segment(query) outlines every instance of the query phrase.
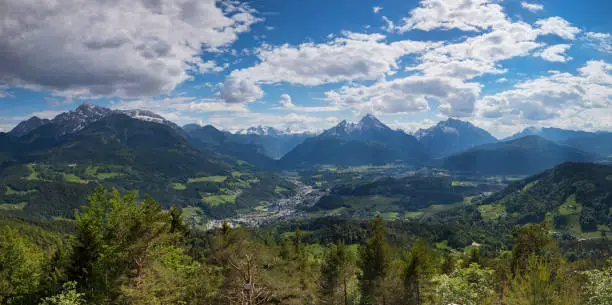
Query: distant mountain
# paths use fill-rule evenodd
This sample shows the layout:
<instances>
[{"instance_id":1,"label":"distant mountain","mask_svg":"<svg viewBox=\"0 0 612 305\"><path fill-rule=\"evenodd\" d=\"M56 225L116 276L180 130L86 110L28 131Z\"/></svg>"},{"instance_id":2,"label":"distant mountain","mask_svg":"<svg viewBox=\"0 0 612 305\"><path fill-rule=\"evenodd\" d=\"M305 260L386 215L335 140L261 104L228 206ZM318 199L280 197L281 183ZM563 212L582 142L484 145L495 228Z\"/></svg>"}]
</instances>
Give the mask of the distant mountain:
<instances>
[{"instance_id":1,"label":"distant mountain","mask_svg":"<svg viewBox=\"0 0 612 305\"><path fill-rule=\"evenodd\" d=\"M255 127L251 127L237 131L235 134L245 135L249 135L272 136L276 136L290 134L291 132L289 129L285 130L280 130L273 127L265 126L260 126L262 125Z\"/></svg>"},{"instance_id":2,"label":"distant mountain","mask_svg":"<svg viewBox=\"0 0 612 305\"><path fill-rule=\"evenodd\" d=\"M504 212L506 217L513 218L520 223L537 222L547 221L555 231L564 231L569 232L580 237L584 232L592 232L597 230L599 225L609 225L612 221L612 215L610 211L612 207L612 166L590 163L563 163L551 169L512 184L503 190L494 194L486 199L484 203Z\"/></svg>"},{"instance_id":3,"label":"distant mountain","mask_svg":"<svg viewBox=\"0 0 612 305\"><path fill-rule=\"evenodd\" d=\"M586 162L595 160L595 156L589 153L573 148L559 145L551 141L538 136L527 136L520 139L478 146L469 150L449 157L443 160L443 167L453 170L476 172L488 174L533 174L553 167L559 164L567 161Z\"/></svg>"},{"instance_id":4,"label":"distant mountain","mask_svg":"<svg viewBox=\"0 0 612 305\"><path fill-rule=\"evenodd\" d=\"M600 132L596 133L591 133L586 136L575 138L571 138L561 143L562 144L589 152L599 154L612 155L612 133L608 132Z\"/></svg>"},{"instance_id":5,"label":"distant mountain","mask_svg":"<svg viewBox=\"0 0 612 305\"><path fill-rule=\"evenodd\" d=\"M26 135L40 127L52 124L52 128L48 128L45 134L46 137L60 137L69 134L75 133L83 129L96 121L114 114L123 114L139 120L151 122L166 125L172 128L177 132L182 133L182 129L172 122L165 119L159 115L147 110L133 109L135 110L113 110L87 102L80 105L74 110L62 113L51 120L44 120L34 117L20 123L11 131L11 134L21 137Z\"/></svg>"},{"instance_id":6,"label":"distant mountain","mask_svg":"<svg viewBox=\"0 0 612 305\"><path fill-rule=\"evenodd\" d=\"M520 132L513 135L507 138L503 139L503 141L508 141L518 139L527 136L531 135L535 135L558 143L562 143L571 139L586 137L590 136L594 133L583 131L568 130L556 128L546 128L528 127Z\"/></svg>"},{"instance_id":7,"label":"distant mountain","mask_svg":"<svg viewBox=\"0 0 612 305\"><path fill-rule=\"evenodd\" d=\"M420 129L413 135L419 140L422 145L432 153L434 157L441 157L446 156L472 148L479 145L497 142L496 138L486 131L471 124L471 123L449 118L448 120L440 122L436 125L427 129Z\"/></svg>"},{"instance_id":8,"label":"distant mountain","mask_svg":"<svg viewBox=\"0 0 612 305\"><path fill-rule=\"evenodd\" d=\"M254 165L262 167L272 167L274 162L271 158L267 157L264 153L264 149L259 145L253 143L249 143L233 140L237 136L225 131L221 131L210 125L200 127L199 125L188 125L183 128L187 133L188 139L193 146L204 151L210 151L230 156L240 160L245 161Z\"/></svg>"},{"instance_id":9,"label":"distant mountain","mask_svg":"<svg viewBox=\"0 0 612 305\"><path fill-rule=\"evenodd\" d=\"M385 125L372 115L368 114L357 123L349 123L344 121L320 134L319 136L308 139L288 153L281 160L281 164L286 167L297 167L321 164L352 165L381 164L398 161L414 164L419 164L428 159L425 150L416 138L401 131L394 130Z\"/></svg>"},{"instance_id":10,"label":"distant mountain","mask_svg":"<svg viewBox=\"0 0 612 305\"><path fill-rule=\"evenodd\" d=\"M47 119L41 119L37 116L33 116L27 120L21 122L15 127L10 131L10 134L18 137L25 135L35 129L41 126L48 124L51 121Z\"/></svg>"},{"instance_id":11,"label":"distant mountain","mask_svg":"<svg viewBox=\"0 0 612 305\"><path fill-rule=\"evenodd\" d=\"M530 127L506 139L507 140L517 139L529 135L536 135L555 142L562 145L568 146L588 152L599 154L612 154L612 133L608 132L593 132L570 130L555 128L542 128Z\"/></svg>"},{"instance_id":12,"label":"distant mountain","mask_svg":"<svg viewBox=\"0 0 612 305\"><path fill-rule=\"evenodd\" d=\"M78 131L52 140L38 134L44 134L48 133L47 127L52 127L52 123L32 131L27 135L23 146L25 151L22 162L41 162L39 161L70 163L100 163L127 166L143 172L153 172L168 175L195 175L199 173L217 173L228 168L213 155L199 151L191 146L185 137L169 126L148 121L135 119L120 113L113 113L90 124Z\"/></svg>"}]
</instances>

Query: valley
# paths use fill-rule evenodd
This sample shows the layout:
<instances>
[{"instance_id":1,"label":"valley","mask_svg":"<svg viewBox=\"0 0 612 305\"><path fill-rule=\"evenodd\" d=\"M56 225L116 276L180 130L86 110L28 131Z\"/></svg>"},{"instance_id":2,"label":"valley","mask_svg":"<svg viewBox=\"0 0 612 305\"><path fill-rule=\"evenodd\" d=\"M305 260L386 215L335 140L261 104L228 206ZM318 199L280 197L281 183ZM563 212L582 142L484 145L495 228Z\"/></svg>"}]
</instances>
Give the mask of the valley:
<instances>
[{"instance_id":1,"label":"valley","mask_svg":"<svg viewBox=\"0 0 612 305\"><path fill-rule=\"evenodd\" d=\"M460 211L475 209L483 221L515 223L544 222L556 231L577 238L592 238L609 234L609 214L582 207L585 203L565 204L575 193L560 193L559 202L542 203L543 199L529 194L538 185L534 182L524 184L523 194L501 197L507 190L523 183L538 174L565 162L605 162L610 150L598 155L592 148L587 152L566 145L572 141L583 143L608 134L546 129L529 129L502 141L468 122L450 119L411 135L389 127L372 115L366 115L357 123L343 122L318 134L296 134L261 126L232 133L210 126L188 125L182 128L152 112L137 109L117 111L87 103L52 120L29 119L18 125L13 132L0 137L3 142L0 172L0 205L2 212L34 219L72 219L74 210L86 202L87 195L100 185L117 188L121 192L137 191L139 197L152 196L164 206L182 208L184 217L193 228L208 230L227 222L233 226L263 227L282 222L321 218L368 219L379 216L388 221L426 222ZM585 219L600 215L589 222Z\"/></svg>"}]
</instances>

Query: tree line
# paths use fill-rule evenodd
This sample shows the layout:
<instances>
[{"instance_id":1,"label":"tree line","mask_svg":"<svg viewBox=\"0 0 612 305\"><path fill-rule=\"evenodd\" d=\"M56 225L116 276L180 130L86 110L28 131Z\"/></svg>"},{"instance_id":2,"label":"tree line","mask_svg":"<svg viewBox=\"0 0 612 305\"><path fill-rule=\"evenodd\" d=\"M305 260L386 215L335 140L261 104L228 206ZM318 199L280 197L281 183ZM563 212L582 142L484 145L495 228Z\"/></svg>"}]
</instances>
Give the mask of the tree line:
<instances>
[{"instance_id":1,"label":"tree line","mask_svg":"<svg viewBox=\"0 0 612 305\"><path fill-rule=\"evenodd\" d=\"M73 230L66 232L43 226L0 219L0 304L222 304L235 305L274 304L395 305L456 304L469 305L488 304L549 305L576 304L596 305L612 304L612 259L605 264L583 259L568 261L544 224L530 224L513 230L514 246L510 249L484 254L477 243L460 250L436 246L423 240L402 244L389 243L386 223L380 217L372 220L365 243L346 243L341 240L324 244L306 241L308 232L299 229L276 236L269 231L230 227L227 223L220 228L206 232L189 228L183 221L180 209L174 207L166 211L150 197L139 201L135 193L121 194L117 191L99 187L89 196L87 204L76 213Z\"/></svg>"}]
</instances>

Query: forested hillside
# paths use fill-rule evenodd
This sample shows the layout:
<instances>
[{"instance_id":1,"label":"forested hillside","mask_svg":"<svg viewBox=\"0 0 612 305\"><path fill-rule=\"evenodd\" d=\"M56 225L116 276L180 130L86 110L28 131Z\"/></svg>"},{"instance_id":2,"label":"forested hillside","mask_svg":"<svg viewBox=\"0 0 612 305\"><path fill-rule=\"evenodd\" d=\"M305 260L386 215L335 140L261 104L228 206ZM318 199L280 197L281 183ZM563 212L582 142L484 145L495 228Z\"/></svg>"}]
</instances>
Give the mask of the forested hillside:
<instances>
[{"instance_id":1,"label":"forested hillside","mask_svg":"<svg viewBox=\"0 0 612 305\"><path fill-rule=\"evenodd\" d=\"M383 222L379 217L372 222L354 223L335 222L338 232L364 233L353 239L346 239L337 234L324 236L303 226L285 231L282 226L272 229L248 230L226 226L207 232L190 230L184 223L179 209L164 210L152 199L137 200L136 195L98 188L89 197L87 205L80 208L74 222L32 222L4 216L0 220L0 302L6 304L372 304L608 304L612 297L612 261L605 262L605 256L592 256L590 260L567 259L544 225L529 225L513 230L503 247L490 248L481 240L453 249L445 242L436 243L430 232L411 229L398 231L396 224Z\"/></svg>"}]
</instances>

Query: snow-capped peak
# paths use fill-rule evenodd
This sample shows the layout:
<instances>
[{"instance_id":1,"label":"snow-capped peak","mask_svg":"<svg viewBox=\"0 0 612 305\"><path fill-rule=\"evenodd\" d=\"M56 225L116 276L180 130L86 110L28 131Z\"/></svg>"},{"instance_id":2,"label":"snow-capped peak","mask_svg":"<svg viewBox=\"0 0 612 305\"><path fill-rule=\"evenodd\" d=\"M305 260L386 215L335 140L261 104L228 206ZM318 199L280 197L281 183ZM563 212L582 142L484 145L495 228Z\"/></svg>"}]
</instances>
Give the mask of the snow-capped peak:
<instances>
[{"instance_id":1,"label":"snow-capped peak","mask_svg":"<svg viewBox=\"0 0 612 305\"><path fill-rule=\"evenodd\" d=\"M267 126L262 126L260 125L256 127L250 127L246 129L239 130L235 133L239 134L248 135L272 136L277 136L289 134L291 133L291 130L288 128L284 130L280 130L273 127Z\"/></svg>"}]
</instances>

